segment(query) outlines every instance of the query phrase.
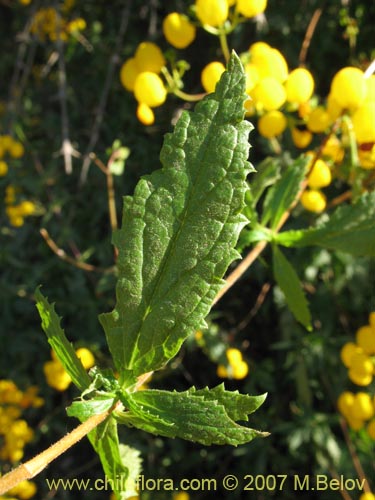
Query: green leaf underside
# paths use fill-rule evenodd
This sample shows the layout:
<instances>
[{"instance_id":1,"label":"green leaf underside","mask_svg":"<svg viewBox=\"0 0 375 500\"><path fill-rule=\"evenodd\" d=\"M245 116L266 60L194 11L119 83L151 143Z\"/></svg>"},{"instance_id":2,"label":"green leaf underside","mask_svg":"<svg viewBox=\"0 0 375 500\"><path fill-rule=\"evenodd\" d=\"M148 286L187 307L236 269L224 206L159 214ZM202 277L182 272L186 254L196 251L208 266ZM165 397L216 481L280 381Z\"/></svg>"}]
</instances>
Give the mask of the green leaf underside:
<instances>
[{"instance_id":1,"label":"green leaf underside","mask_svg":"<svg viewBox=\"0 0 375 500\"><path fill-rule=\"evenodd\" d=\"M308 329L311 329L311 316L306 298L302 289L300 281L294 268L286 258L279 248L275 245L273 245L273 270L275 278L284 295L289 308L297 320Z\"/></svg>"},{"instance_id":2,"label":"green leaf underside","mask_svg":"<svg viewBox=\"0 0 375 500\"><path fill-rule=\"evenodd\" d=\"M284 172L281 177L268 191L264 202L263 209L262 225L266 225L269 221L272 229L276 228L282 216L289 208L295 199L300 189L301 184L305 176L305 170L308 159L302 156L289 165L288 167Z\"/></svg>"},{"instance_id":3,"label":"green leaf underside","mask_svg":"<svg viewBox=\"0 0 375 500\"><path fill-rule=\"evenodd\" d=\"M241 63L236 55L232 55L227 72L223 74L215 92L198 103L193 113L184 112L176 125L174 132L166 136L161 154L163 168L140 180L132 197L125 197L122 228L114 234L113 242L119 250L118 262L119 276L116 291L117 302L114 310L98 317L106 333L108 344L118 371L131 370L137 375L160 368L177 353L182 343L191 332L205 325L204 318L208 314L213 300L223 283L222 277L231 262L240 256L234 249L240 230L248 221L241 213L244 203L244 194L247 188L245 178L251 167L247 161L249 146L247 137L252 125L244 120L245 78Z\"/></svg>"},{"instance_id":4,"label":"green leaf underside","mask_svg":"<svg viewBox=\"0 0 375 500\"><path fill-rule=\"evenodd\" d=\"M338 207L329 219L318 226L310 229L289 231L283 232L275 236L275 241L280 244L286 246L299 247L315 245L334 250L342 251L357 256L375 256L375 192L363 194L354 204L349 205L345 205Z\"/></svg>"},{"instance_id":5,"label":"green leaf underside","mask_svg":"<svg viewBox=\"0 0 375 500\"><path fill-rule=\"evenodd\" d=\"M233 393L224 390L222 386L212 389L196 390L192 388L184 392L153 390L140 391L126 395L128 411L115 414L119 421L127 425L133 426L151 433L172 438L180 438L206 445L216 444L220 445L229 444L235 446L251 441L255 437L265 436L269 434L236 424L235 420L248 421L247 415L257 409L263 402L266 396L254 396L242 395L237 392Z\"/></svg>"},{"instance_id":6,"label":"green leaf underside","mask_svg":"<svg viewBox=\"0 0 375 500\"><path fill-rule=\"evenodd\" d=\"M98 454L100 458L106 478L112 480L112 485L118 500L124 500L129 496L124 492L124 487L128 478L133 473L129 470L133 465L124 461L121 452L121 446L119 442L117 428L117 423L111 415L110 417L87 435L93 447Z\"/></svg>"},{"instance_id":7,"label":"green leaf underside","mask_svg":"<svg viewBox=\"0 0 375 500\"><path fill-rule=\"evenodd\" d=\"M49 343L66 371L70 376L77 388L83 391L90 385L91 381L79 358L78 358L72 345L67 339L64 331L60 325L61 318L57 314L54 308L54 305L49 303L47 298L44 297L39 288L35 292L36 300L36 304L42 323L42 330L46 333Z\"/></svg>"},{"instance_id":8,"label":"green leaf underside","mask_svg":"<svg viewBox=\"0 0 375 500\"><path fill-rule=\"evenodd\" d=\"M114 403L114 397L102 396L97 396L93 399L87 400L74 401L66 410L68 416L75 417L83 421L84 421L93 416L104 412L110 409Z\"/></svg>"}]
</instances>

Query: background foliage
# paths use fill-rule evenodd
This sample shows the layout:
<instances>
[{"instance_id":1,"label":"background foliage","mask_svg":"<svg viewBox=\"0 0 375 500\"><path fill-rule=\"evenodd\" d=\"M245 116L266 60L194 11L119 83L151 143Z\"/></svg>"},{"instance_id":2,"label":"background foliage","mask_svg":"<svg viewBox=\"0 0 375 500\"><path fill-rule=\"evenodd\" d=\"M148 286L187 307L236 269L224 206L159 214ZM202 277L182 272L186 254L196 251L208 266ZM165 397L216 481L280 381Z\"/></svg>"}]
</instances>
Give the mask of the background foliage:
<instances>
[{"instance_id":1,"label":"background foliage","mask_svg":"<svg viewBox=\"0 0 375 500\"><path fill-rule=\"evenodd\" d=\"M27 27L33 13L44 2L0 2L1 72L0 98L4 111L0 118L0 134L11 133L25 146L25 156L10 163L7 177L0 178L0 193L5 200L7 184L17 185L25 199L32 200L37 208L21 227L11 227L2 204L0 220L0 379L11 379L22 389L36 384L45 401L44 406L28 410L27 421L35 430L34 440L25 449L25 456L32 456L75 424L65 416L65 408L76 395L72 388L60 394L47 385L42 366L50 357L50 350L41 331L32 293L41 282L45 293L59 305L59 312L64 318L64 327L76 347L88 346L103 367L110 361L97 315L113 308L114 262L107 198L106 176L92 161L86 176L82 177L83 155L92 151L106 165L115 140L131 150L123 173L114 177L117 210L120 214L122 195L131 193L140 176L159 167L159 153L163 136L181 107L191 107L172 95L156 113L156 124L146 128L136 120L134 98L122 88L118 75L120 64L133 54L141 40L153 40L164 49L168 48L161 32L161 20L172 10L185 11L190 2L168 2L136 0L124 2L79 1L66 14L70 18L82 17L87 25L80 35L68 39L63 53L67 80L65 85L69 139L79 155L73 158L72 173L68 175L61 151L63 115L57 43L27 37ZM210 326L201 343L197 337L189 339L176 359L163 371L155 374L150 386L182 390L193 384L198 387L218 385L217 364L228 346L239 348L249 366L249 375L241 380L226 380L226 387L250 394L269 393L266 402L252 418L252 427L272 432L270 437L237 448L212 446L208 448L183 441L158 438L127 430L122 440L141 450L145 477L218 477L231 473L243 478L246 474L334 474L357 477L345 438L352 441L368 478L374 477L374 443L363 433L348 431L336 411L336 399L345 388L352 388L339 355L343 343L353 340L356 329L367 323L369 313L375 309L374 279L375 265L373 259L308 247L284 250L297 272L310 303L313 329L309 334L292 316L270 270L272 259L269 247L212 311ZM282 51L292 68L296 66L308 23L317 7L324 10L308 49L308 65L315 78L317 95L327 95L333 74L344 65L362 65L371 56L375 7L364 1L269 1L265 23L250 22L240 26L229 40L239 53L255 41L263 40ZM44 477L102 477L99 463L87 441L78 444L37 479L39 498L85 498L80 491L48 493ZM200 72L207 63L220 56L217 40L203 31L183 55L191 66L184 81L190 92L201 92ZM58 247L78 262L96 266L92 273L71 265L52 252L39 232L44 227ZM250 158L255 167L272 152L267 142L254 131L249 139L253 146ZM295 498L289 482L281 492L254 492L254 498ZM303 211L290 225L311 221L314 216ZM94 123L98 116L103 117L96 142L92 143ZM143 493L141 498L170 498L166 492ZM291 140L282 155L299 155ZM191 492L191 498L211 498L215 493ZM92 499L110 497L102 492L89 492ZM336 491L325 491L324 499L339 498ZM108 89L106 105L101 109L100 99ZM310 498L323 498L319 492L310 492ZM242 498L239 489L229 497Z\"/></svg>"}]
</instances>

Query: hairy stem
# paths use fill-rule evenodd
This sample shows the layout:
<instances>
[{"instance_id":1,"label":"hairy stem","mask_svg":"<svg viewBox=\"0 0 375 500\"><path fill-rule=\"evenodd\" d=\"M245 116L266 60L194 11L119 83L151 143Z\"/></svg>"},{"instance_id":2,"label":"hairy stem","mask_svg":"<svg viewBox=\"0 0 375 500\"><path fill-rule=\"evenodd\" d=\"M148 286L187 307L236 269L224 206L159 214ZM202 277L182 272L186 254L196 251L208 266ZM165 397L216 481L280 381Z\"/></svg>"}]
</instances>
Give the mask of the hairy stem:
<instances>
[{"instance_id":1,"label":"hairy stem","mask_svg":"<svg viewBox=\"0 0 375 500\"><path fill-rule=\"evenodd\" d=\"M50 463L79 441L106 419L115 408L111 408L105 412L91 417L83 423L78 426L71 432L42 452L27 462L19 466L15 469L6 474L0 478L0 495L4 494L22 481L30 479L34 477L38 474Z\"/></svg>"}]
</instances>

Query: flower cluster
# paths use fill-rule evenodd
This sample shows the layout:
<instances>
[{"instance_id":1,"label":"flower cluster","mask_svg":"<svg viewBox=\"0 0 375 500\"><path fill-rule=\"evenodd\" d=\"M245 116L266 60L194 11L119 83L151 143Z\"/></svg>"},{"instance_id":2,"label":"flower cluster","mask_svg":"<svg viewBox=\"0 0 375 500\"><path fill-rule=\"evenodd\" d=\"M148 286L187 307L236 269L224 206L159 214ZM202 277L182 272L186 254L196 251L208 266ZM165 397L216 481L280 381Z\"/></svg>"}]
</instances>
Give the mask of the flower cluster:
<instances>
[{"instance_id":1,"label":"flower cluster","mask_svg":"<svg viewBox=\"0 0 375 500\"><path fill-rule=\"evenodd\" d=\"M145 125L151 125L154 121L154 114L152 109L161 105L165 102L167 94L167 90L160 76L160 72L166 63L164 56L160 48L155 44L151 42L142 42L137 48L134 56L126 60L123 64L120 71L120 79L123 86L129 91L133 92L134 96L138 103L137 112L138 119Z\"/></svg>"},{"instance_id":2,"label":"flower cluster","mask_svg":"<svg viewBox=\"0 0 375 500\"><path fill-rule=\"evenodd\" d=\"M9 135L0 135L0 177L4 177L7 175L9 167L6 158L7 154L11 159L17 159L21 158L24 154L24 148L21 142L14 139Z\"/></svg>"},{"instance_id":3,"label":"flower cluster","mask_svg":"<svg viewBox=\"0 0 375 500\"><path fill-rule=\"evenodd\" d=\"M306 154L312 158L307 165L307 173L308 171L307 184L308 188L303 192L300 200L303 207L307 210L318 213L322 212L326 207L327 201L326 197L322 191L322 189L330 185L332 180L332 174L331 169L328 163L329 159L326 160L321 158L316 159L313 151Z\"/></svg>"},{"instance_id":4,"label":"flower cluster","mask_svg":"<svg viewBox=\"0 0 375 500\"><path fill-rule=\"evenodd\" d=\"M252 18L264 12L267 6L267 0L196 0L195 5L195 14L202 25L205 26L220 28L228 21L233 25L235 25L240 21L242 21L241 17L242 15L245 19Z\"/></svg>"},{"instance_id":5,"label":"flower cluster","mask_svg":"<svg viewBox=\"0 0 375 500\"><path fill-rule=\"evenodd\" d=\"M305 67L290 68L283 54L262 40L251 44L246 52L241 54L246 76L246 91L249 97L245 104L248 116L256 117L258 133L269 141L274 151L281 151L279 139L289 137L296 147L303 150L314 149L314 144L320 144L318 157L314 151L308 172L307 187L300 199L302 206L307 210L318 214L324 211L327 205L327 198L324 188L328 187L335 176L353 186L361 172L351 173L349 166L375 169L375 75L354 67L343 67L333 76L328 97L321 100L315 93L315 82L312 73ZM159 47L149 42L145 42L138 47L135 56L125 61L121 69L120 78L124 87L133 93L138 103L137 117L145 125L152 125L155 120L153 108L160 106L165 102L168 93L173 93L180 98L191 101L200 99L204 94L189 95L183 91L183 75L189 64L184 61L176 61L176 55L168 51L165 56ZM166 41L176 49L184 49L194 42L198 27L219 38L224 59L230 57L226 38L239 24L264 12L267 6L267 0L196 0L189 12L190 18L185 14L174 12L167 15L163 21L163 33ZM225 69L224 60L215 60L208 63L201 71L201 84L206 94L212 92ZM148 55L148 66L143 62L138 51ZM155 67L149 67L155 60Z\"/></svg>"},{"instance_id":6,"label":"flower cluster","mask_svg":"<svg viewBox=\"0 0 375 500\"><path fill-rule=\"evenodd\" d=\"M227 365L222 364L218 365L217 371L217 375L221 378L227 378L242 379L246 377L248 373L249 368L247 362L243 358L242 354L240 350L236 348L230 348L226 350Z\"/></svg>"},{"instance_id":7,"label":"flower cluster","mask_svg":"<svg viewBox=\"0 0 375 500\"><path fill-rule=\"evenodd\" d=\"M37 395L38 389L34 386L30 387L24 392L19 389L13 381L9 380L0 380L0 460L6 461L13 464L21 460L24 454L24 446L33 439L34 434L32 430L24 419L20 418L24 410L31 407L36 408L42 406L45 402Z\"/></svg>"},{"instance_id":8,"label":"flower cluster","mask_svg":"<svg viewBox=\"0 0 375 500\"><path fill-rule=\"evenodd\" d=\"M35 213L36 207L34 203L25 199L19 200L19 190L14 186L10 184L5 188L5 199L6 211L10 224L15 227L21 227L24 223L24 218ZM9 170L9 162L15 160L22 158L25 152L23 144L17 140L6 134L7 135L0 135L0 177L6 177Z\"/></svg>"},{"instance_id":9,"label":"flower cluster","mask_svg":"<svg viewBox=\"0 0 375 500\"><path fill-rule=\"evenodd\" d=\"M358 329L356 333L356 342L349 342L344 345L340 353L342 362L348 369L348 375L350 380L355 384L359 386L369 386L373 380L375 369L374 359L375 353L375 312L371 312L369 318L369 324L363 326Z\"/></svg>"},{"instance_id":10,"label":"flower cluster","mask_svg":"<svg viewBox=\"0 0 375 500\"><path fill-rule=\"evenodd\" d=\"M120 80L125 89L133 93L138 103L136 115L142 124L147 125L154 124L155 119L153 108L160 106L165 102L168 92L181 96L180 89L183 85L181 78L187 66L184 62L173 64L170 73L166 66L167 62L160 48L152 42L143 42L138 47L133 57L126 59L120 69ZM226 33L233 31L238 24L263 12L267 4L267 0L196 0L193 11L196 18L192 21L184 14L173 12L169 14L164 18L162 26L164 37L171 46L177 49L186 49L196 38L196 24L212 34L220 35L222 29ZM210 83L214 78L209 74L211 70L206 70L207 77L202 80L203 86L206 92L211 92L215 88ZM224 68L222 63L214 63L211 67L214 76L220 75ZM159 76L162 72L164 80Z\"/></svg>"},{"instance_id":11,"label":"flower cluster","mask_svg":"<svg viewBox=\"0 0 375 500\"><path fill-rule=\"evenodd\" d=\"M375 414L375 400L366 392L361 391L355 394L349 391L344 391L339 397L337 402L338 410L344 417L352 429L356 431L362 429L367 421L368 422L366 428L369 436L375 440L375 419L373 418Z\"/></svg>"},{"instance_id":12,"label":"flower cluster","mask_svg":"<svg viewBox=\"0 0 375 500\"><path fill-rule=\"evenodd\" d=\"M65 370L62 364L56 356L54 352L55 351L51 351L52 360L45 362L43 367L45 376L48 384L53 388L59 391L64 391L68 388L72 381L71 377ZM81 360L82 364L86 370L94 366L95 362L94 356L90 350L86 348L78 348L76 352L77 357Z\"/></svg>"},{"instance_id":13,"label":"flower cluster","mask_svg":"<svg viewBox=\"0 0 375 500\"><path fill-rule=\"evenodd\" d=\"M16 187L12 185L8 185L6 189L5 196L6 213L9 219L10 224L15 227L19 227L23 225L25 217L32 215L36 212L36 207L35 203L29 200L19 200L19 191Z\"/></svg>"},{"instance_id":14,"label":"flower cluster","mask_svg":"<svg viewBox=\"0 0 375 500\"><path fill-rule=\"evenodd\" d=\"M40 8L33 17L31 27L31 33L36 36L39 40L43 42L47 40L55 41L59 39L63 41L67 41L70 35L82 31L86 28L86 21L82 18L78 18L71 21L66 20L54 7L47 7L45 8Z\"/></svg>"},{"instance_id":15,"label":"flower cluster","mask_svg":"<svg viewBox=\"0 0 375 500\"><path fill-rule=\"evenodd\" d=\"M375 372L375 312L372 312L369 317L369 324L363 326L358 329L356 333L356 342L349 342L344 345L341 350L340 356L343 363L348 370L349 379L357 386L366 387L372 383ZM337 404L339 410L353 430L361 430L367 422L367 431L370 437L375 440L375 399L374 395L368 392L362 391L355 393L349 391L345 391L339 396Z\"/></svg>"}]
</instances>

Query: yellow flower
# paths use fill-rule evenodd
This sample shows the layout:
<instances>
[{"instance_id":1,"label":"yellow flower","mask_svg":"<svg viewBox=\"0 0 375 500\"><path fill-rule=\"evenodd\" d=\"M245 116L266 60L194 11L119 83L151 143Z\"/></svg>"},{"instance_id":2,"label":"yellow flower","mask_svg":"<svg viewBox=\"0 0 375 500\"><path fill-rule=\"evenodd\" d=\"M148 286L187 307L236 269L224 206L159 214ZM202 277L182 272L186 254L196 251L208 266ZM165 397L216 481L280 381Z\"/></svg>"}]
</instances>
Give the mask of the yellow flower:
<instances>
[{"instance_id":1,"label":"yellow flower","mask_svg":"<svg viewBox=\"0 0 375 500\"><path fill-rule=\"evenodd\" d=\"M314 133L318 133L325 132L327 128L331 125L332 121L330 115L323 107L319 106L312 111L308 116L307 121L307 127L310 131Z\"/></svg>"},{"instance_id":2,"label":"yellow flower","mask_svg":"<svg viewBox=\"0 0 375 500\"><path fill-rule=\"evenodd\" d=\"M161 69L166 63L165 59L161 50L157 45L151 42L142 42L137 48L134 56L136 64L140 73L143 72L160 73Z\"/></svg>"},{"instance_id":3,"label":"yellow flower","mask_svg":"<svg viewBox=\"0 0 375 500\"><path fill-rule=\"evenodd\" d=\"M303 68L297 68L289 74L285 84L286 88L286 97L288 102L294 102L299 104L307 102L311 97L313 93L314 89L314 80L310 72Z\"/></svg>"},{"instance_id":4,"label":"yellow flower","mask_svg":"<svg viewBox=\"0 0 375 500\"><path fill-rule=\"evenodd\" d=\"M242 361L234 365L232 365L233 378L237 379L241 379L245 378L248 374L249 369L248 364L244 361Z\"/></svg>"},{"instance_id":5,"label":"yellow flower","mask_svg":"<svg viewBox=\"0 0 375 500\"><path fill-rule=\"evenodd\" d=\"M163 33L168 42L173 46L179 49L185 48L191 44L194 40L196 35L196 28L190 22L188 18L184 15L180 14L176 12L174 12L167 15L163 21Z\"/></svg>"},{"instance_id":6,"label":"yellow flower","mask_svg":"<svg viewBox=\"0 0 375 500\"><path fill-rule=\"evenodd\" d=\"M186 492L182 491L173 495L173 500L189 500L190 498L189 494Z\"/></svg>"},{"instance_id":7,"label":"yellow flower","mask_svg":"<svg viewBox=\"0 0 375 500\"><path fill-rule=\"evenodd\" d=\"M259 82L251 92L251 96L254 100L256 106L267 111L277 110L285 103L286 99L286 94L284 86L277 79L273 77L266 77L259 81Z\"/></svg>"},{"instance_id":8,"label":"yellow flower","mask_svg":"<svg viewBox=\"0 0 375 500\"><path fill-rule=\"evenodd\" d=\"M351 67L345 67L336 73L332 81L330 95L331 93L333 99L343 108L354 109L360 106L366 97L367 91L367 85L363 73L359 68Z\"/></svg>"},{"instance_id":9,"label":"yellow flower","mask_svg":"<svg viewBox=\"0 0 375 500\"><path fill-rule=\"evenodd\" d=\"M373 417L375 412L373 402L372 404L371 398L369 394L365 392L359 392L355 395L353 405L351 410L351 414L354 418L364 420L368 420Z\"/></svg>"},{"instance_id":10,"label":"yellow flower","mask_svg":"<svg viewBox=\"0 0 375 500\"><path fill-rule=\"evenodd\" d=\"M222 25L226 20L228 16L228 5L227 0L196 0L195 4L196 8L196 14L200 22L204 25L208 25L216 27Z\"/></svg>"},{"instance_id":11,"label":"yellow flower","mask_svg":"<svg viewBox=\"0 0 375 500\"><path fill-rule=\"evenodd\" d=\"M365 492L364 494L363 492L359 498L359 500L375 500L375 495L370 492Z\"/></svg>"},{"instance_id":12,"label":"yellow flower","mask_svg":"<svg viewBox=\"0 0 375 500\"><path fill-rule=\"evenodd\" d=\"M144 103L150 107L157 107L161 105L165 102L167 96L167 92L162 80L157 74L149 71L147 71L139 74L136 79L134 85L134 93L135 97L139 103Z\"/></svg>"},{"instance_id":13,"label":"yellow flower","mask_svg":"<svg viewBox=\"0 0 375 500\"><path fill-rule=\"evenodd\" d=\"M240 13L246 17L251 18L264 12L267 6L267 0L237 0L237 9Z\"/></svg>"},{"instance_id":14,"label":"yellow flower","mask_svg":"<svg viewBox=\"0 0 375 500\"><path fill-rule=\"evenodd\" d=\"M287 120L284 114L278 110L274 110L268 112L260 117L258 124L258 131L262 136L267 138L271 138L275 137L279 135L286 129L287 125Z\"/></svg>"},{"instance_id":15,"label":"yellow flower","mask_svg":"<svg viewBox=\"0 0 375 500\"><path fill-rule=\"evenodd\" d=\"M218 61L213 61L205 66L201 74L201 82L203 87L207 93L214 92L216 85L225 69L224 65Z\"/></svg>"},{"instance_id":16,"label":"yellow flower","mask_svg":"<svg viewBox=\"0 0 375 500\"><path fill-rule=\"evenodd\" d=\"M361 144L364 143L375 143L375 102L366 102L363 106L359 107L354 113L352 117L352 121L354 130L356 137L357 142Z\"/></svg>"},{"instance_id":17,"label":"yellow flower","mask_svg":"<svg viewBox=\"0 0 375 500\"><path fill-rule=\"evenodd\" d=\"M228 376L228 372L227 368L223 365L219 364L217 368L217 376L221 378L227 378Z\"/></svg>"},{"instance_id":18,"label":"yellow flower","mask_svg":"<svg viewBox=\"0 0 375 500\"><path fill-rule=\"evenodd\" d=\"M64 391L68 388L72 381L70 376L65 370L63 366L60 362L55 360L45 362L43 368L46 378L48 385L59 391Z\"/></svg>"},{"instance_id":19,"label":"yellow flower","mask_svg":"<svg viewBox=\"0 0 375 500\"><path fill-rule=\"evenodd\" d=\"M24 149L23 145L19 141L15 141L13 140L8 149L10 156L16 159L17 159L21 158L24 154Z\"/></svg>"},{"instance_id":20,"label":"yellow flower","mask_svg":"<svg viewBox=\"0 0 375 500\"><path fill-rule=\"evenodd\" d=\"M331 171L328 165L322 159L316 160L307 180L308 186L314 189L318 189L320 188L327 187L331 183L332 177Z\"/></svg>"},{"instance_id":21,"label":"yellow flower","mask_svg":"<svg viewBox=\"0 0 375 500\"><path fill-rule=\"evenodd\" d=\"M135 59L134 57L126 60L121 67L120 72L120 80L122 84L126 90L133 91L134 87L135 81L140 71L139 70Z\"/></svg>"},{"instance_id":22,"label":"yellow flower","mask_svg":"<svg viewBox=\"0 0 375 500\"><path fill-rule=\"evenodd\" d=\"M80 359L82 364L86 370L94 366L95 362L95 359L92 353L89 349L83 347L76 350L76 354L79 359Z\"/></svg>"},{"instance_id":23,"label":"yellow flower","mask_svg":"<svg viewBox=\"0 0 375 500\"><path fill-rule=\"evenodd\" d=\"M147 104L143 103L139 103L137 108L136 115L138 119L142 124L147 125L151 125L153 124L155 120L155 116L153 111Z\"/></svg>"},{"instance_id":24,"label":"yellow flower","mask_svg":"<svg viewBox=\"0 0 375 500\"><path fill-rule=\"evenodd\" d=\"M285 82L288 76L288 66L286 60L283 55L279 50L261 42L258 42L250 46L249 50L251 63L257 68L259 79L270 77L274 78L281 83Z\"/></svg>"},{"instance_id":25,"label":"yellow flower","mask_svg":"<svg viewBox=\"0 0 375 500\"><path fill-rule=\"evenodd\" d=\"M7 175L8 171L8 166L6 162L4 161L0 161L0 177L3 177Z\"/></svg>"},{"instance_id":26,"label":"yellow flower","mask_svg":"<svg viewBox=\"0 0 375 500\"><path fill-rule=\"evenodd\" d=\"M319 213L323 211L326 207L326 196L318 190L309 189L311 190L306 190L302 193L300 201L303 207L307 210L312 212Z\"/></svg>"},{"instance_id":27,"label":"yellow flower","mask_svg":"<svg viewBox=\"0 0 375 500\"><path fill-rule=\"evenodd\" d=\"M348 342L344 344L345 345L341 348L340 355L341 361L342 361L345 367L349 368L351 365L351 360L354 354L359 352L360 353L364 351L358 346L358 345L353 342Z\"/></svg>"},{"instance_id":28,"label":"yellow flower","mask_svg":"<svg viewBox=\"0 0 375 500\"><path fill-rule=\"evenodd\" d=\"M349 417L351 413L354 402L354 395L353 393L348 391L344 391L339 397L337 401L337 406L340 413L345 417Z\"/></svg>"},{"instance_id":29,"label":"yellow flower","mask_svg":"<svg viewBox=\"0 0 375 500\"><path fill-rule=\"evenodd\" d=\"M292 139L294 144L297 148L303 149L309 146L313 138L312 134L309 130L305 129L300 129L294 126L291 130Z\"/></svg>"}]
</instances>

